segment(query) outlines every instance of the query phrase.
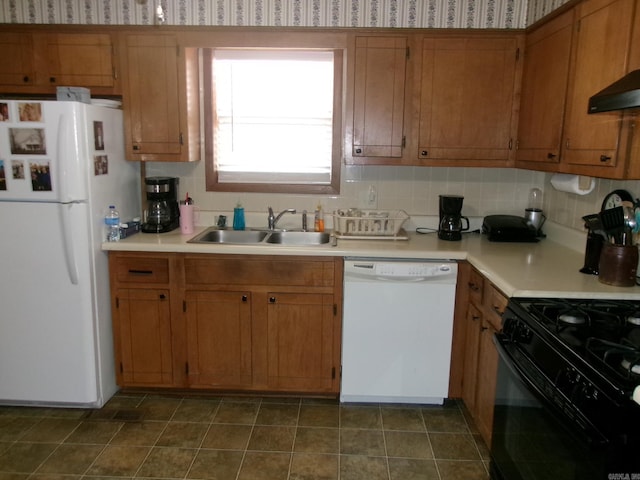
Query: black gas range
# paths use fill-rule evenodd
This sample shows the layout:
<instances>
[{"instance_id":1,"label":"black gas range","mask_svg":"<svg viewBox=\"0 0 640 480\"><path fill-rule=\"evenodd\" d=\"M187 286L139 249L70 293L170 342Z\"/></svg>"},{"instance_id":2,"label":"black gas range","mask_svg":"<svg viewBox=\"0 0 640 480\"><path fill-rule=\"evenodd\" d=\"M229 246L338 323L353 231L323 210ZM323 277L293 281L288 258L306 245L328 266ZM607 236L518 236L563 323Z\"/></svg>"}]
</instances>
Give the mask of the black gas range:
<instances>
[{"instance_id":1,"label":"black gas range","mask_svg":"<svg viewBox=\"0 0 640 480\"><path fill-rule=\"evenodd\" d=\"M531 479L587 479L640 478L640 406L633 399L633 393L640 384L640 301L517 298L511 299L503 317L503 331L496 335L496 345L500 354L492 446L491 478L510 480Z\"/></svg>"}]
</instances>

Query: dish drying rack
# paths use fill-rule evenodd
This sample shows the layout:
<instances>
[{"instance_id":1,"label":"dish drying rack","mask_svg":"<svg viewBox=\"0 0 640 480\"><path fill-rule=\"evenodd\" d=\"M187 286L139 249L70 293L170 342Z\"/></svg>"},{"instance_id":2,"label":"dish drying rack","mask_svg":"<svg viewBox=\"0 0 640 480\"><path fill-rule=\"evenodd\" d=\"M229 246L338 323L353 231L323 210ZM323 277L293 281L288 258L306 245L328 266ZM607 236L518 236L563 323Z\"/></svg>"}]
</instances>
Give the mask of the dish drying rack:
<instances>
[{"instance_id":1,"label":"dish drying rack","mask_svg":"<svg viewBox=\"0 0 640 480\"><path fill-rule=\"evenodd\" d=\"M408 239L402 227L405 222L411 217L403 210L388 211L372 210L350 209L346 211L338 210L333 212L333 224L334 234L337 238L370 239Z\"/></svg>"}]
</instances>

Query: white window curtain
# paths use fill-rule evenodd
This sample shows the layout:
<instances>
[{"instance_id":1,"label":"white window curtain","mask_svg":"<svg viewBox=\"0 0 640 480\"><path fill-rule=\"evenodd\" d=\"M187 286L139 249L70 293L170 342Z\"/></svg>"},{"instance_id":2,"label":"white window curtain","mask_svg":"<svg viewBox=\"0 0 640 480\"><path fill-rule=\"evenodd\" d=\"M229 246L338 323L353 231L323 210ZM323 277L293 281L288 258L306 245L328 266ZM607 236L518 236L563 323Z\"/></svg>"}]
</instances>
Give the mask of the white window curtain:
<instances>
[{"instance_id":1,"label":"white window curtain","mask_svg":"<svg viewBox=\"0 0 640 480\"><path fill-rule=\"evenodd\" d=\"M214 95L214 156L219 183L331 184L334 60L332 51L215 49L213 61Z\"/></svg>"}]
</instances>

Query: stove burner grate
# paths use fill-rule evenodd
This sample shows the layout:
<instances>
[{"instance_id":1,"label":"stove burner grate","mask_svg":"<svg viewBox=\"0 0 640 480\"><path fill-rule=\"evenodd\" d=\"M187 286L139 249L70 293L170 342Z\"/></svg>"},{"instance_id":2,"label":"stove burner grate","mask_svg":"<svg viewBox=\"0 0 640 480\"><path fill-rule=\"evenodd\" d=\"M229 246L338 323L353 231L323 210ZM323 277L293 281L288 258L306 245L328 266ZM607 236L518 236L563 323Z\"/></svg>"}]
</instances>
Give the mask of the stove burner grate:
<instances>
[{"instance_id":1,"label":"stove burner grate","mask_svg":"<svg viewBox=\"0 0 640 480\"><path fill-rule=\"evenodd\" d=\"M640 312L636 311L635 311L627 315L626 316L626 321L629 325L636 326L640 326Z\"/></svg>"},{"instance_id":2,"label":"stove burner grate","mask_svg":"<svg viewBox=\"0 0 640 480\"><path fill-rule=\"evenodd\" d=\"M558 314L557 320L560 324L577 325L583 325L589 323L589 319L588 315L578 312L568 311L570 312L562 313Z\"/></svg>"},{"instance_id":3,"label":"stove burner grate","mask_svg":"<svg viewBox=\"0 0 640 480\"><path fill-rule=\"evenodd\" d=\"M635 381L640 379L640 349L625 338L618 343L592 337L587 340L586 347L587 353L596 359L619 377L625 380L633 379Z\"/></svg>"}]
</instances>

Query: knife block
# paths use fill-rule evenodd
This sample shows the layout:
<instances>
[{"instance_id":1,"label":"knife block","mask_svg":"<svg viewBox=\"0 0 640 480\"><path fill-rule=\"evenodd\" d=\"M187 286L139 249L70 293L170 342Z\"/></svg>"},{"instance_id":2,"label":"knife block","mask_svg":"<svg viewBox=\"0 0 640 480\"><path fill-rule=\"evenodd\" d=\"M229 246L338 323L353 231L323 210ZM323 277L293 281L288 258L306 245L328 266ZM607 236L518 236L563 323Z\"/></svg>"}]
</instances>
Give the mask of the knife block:
<instances>
[{"instance_id":1,"label":"knife block","mask_svg":"<svg viewBox=\"0 0 640 480\"><path fill-rule=\"evenodd\" d=\"M602 248L599 264L599 281L605 284L614 286L629 287L636 285L636 278L638 259L638 246L618 245L605 243Z\"/></svg>"}]
</instances>

